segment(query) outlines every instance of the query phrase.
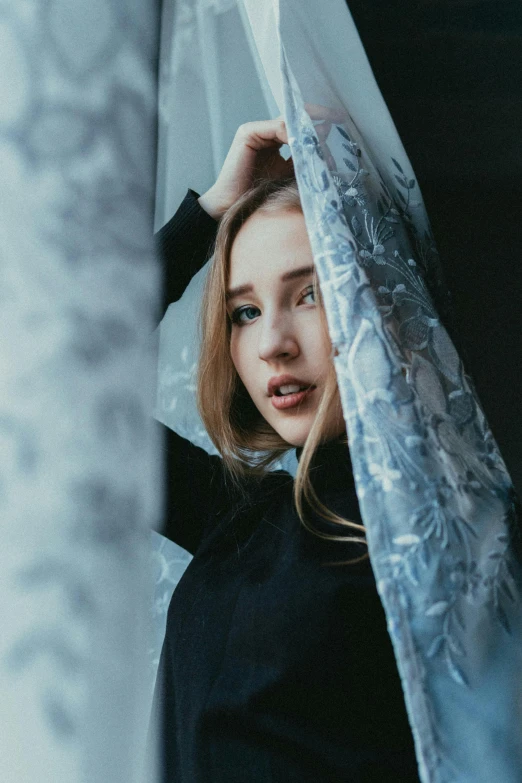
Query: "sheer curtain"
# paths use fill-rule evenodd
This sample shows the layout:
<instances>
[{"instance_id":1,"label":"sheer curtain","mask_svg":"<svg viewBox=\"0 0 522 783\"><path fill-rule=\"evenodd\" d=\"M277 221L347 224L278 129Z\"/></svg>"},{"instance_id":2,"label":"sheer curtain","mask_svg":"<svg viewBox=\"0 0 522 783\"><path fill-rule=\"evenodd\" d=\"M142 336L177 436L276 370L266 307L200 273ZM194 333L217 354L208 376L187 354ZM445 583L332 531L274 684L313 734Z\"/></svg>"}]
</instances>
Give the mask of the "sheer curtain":
<instances>
[{"instance_id":1,"label":"sheer curtain","mask_svg":"<svg viewBox=\"0 0 522 783\"><path fill-rule=\"evenodd\" d=\"M0 777L14 783L151 783L155 772L143 762L149 707L149 686L144 677L150 623L147 603L149 530L160 518L162 478L153 468L158 447L150 421L156 367L149 346L160 279L151 238L153 197L156 100L157 5L131 0L49 1L0 3L0 286L2 334L0 345L0 508L2 540L0 559L0 690L1 694Z\"/></svg>"},{"instance_id":2,"label":"sheer curtain","mask_svg":"<svg viewBox=\"0 0 522 783\"><path fill-rule=\"evenodd\" d=\"M173 31L164 30L160 92L161 108L157 226L170 217L188 186L202 192L212 184L237 126L244 121L284 114L307 225L326 307L361 512L368 532L370 554L397 659L423 781L519 781L522 775L522 623L520 597L519 505L507 470L456 345L451 304L419 185L377 85L344 0L227 0L182 0L176 4ZM181 303L170 308L162 327L157 416L202 444L206 438L191 407L191 372L198 352L193 333L181 333L187 314L194 313L199 294L195 284Z\"/></svg>"}]
</instances>

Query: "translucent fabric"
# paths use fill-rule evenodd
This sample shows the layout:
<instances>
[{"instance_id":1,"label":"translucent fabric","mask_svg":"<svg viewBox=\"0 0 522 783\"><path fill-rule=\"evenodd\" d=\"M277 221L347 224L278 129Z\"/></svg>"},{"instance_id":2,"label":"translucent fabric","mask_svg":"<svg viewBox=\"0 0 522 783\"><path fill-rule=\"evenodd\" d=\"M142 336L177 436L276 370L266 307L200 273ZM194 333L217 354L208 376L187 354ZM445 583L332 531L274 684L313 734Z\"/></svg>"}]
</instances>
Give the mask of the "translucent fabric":
<instances>
[{"instance_id":1,"label":"translucent fabric","mask_svg":"<svg viewBox=\"0 0 522 783\"><path fill-rule=\"evenodd\" d=\"M367 532L370 555L399 668L423 783L458 781L514 783L522 778L522 625L520 591L519 505L503 460L454 341L451 305L418 183L379 90L344 0L251 0L223 2L179 2L177 11L184 24L175 25L169 74L162 72L164 95L160 160L169 172L159 192L159 223L171 215L188 185L202 192L213 183L239 121L284 114L289 131L292 156L328 319L361 513ZM199 441L204 437L189 405L182 404L196 356L193 338L181 331L179 313L193 313L199 293L194 289L170 311L163 326L158 417ZM228 70L223 65L236 55L242 67ZM177 331L177 356L170 353L172 329ZM170 139L184 137L183 156ZM165 94L178 96L170 115ZM205 123L193 123L196 110Z\"/></svg>"},{"instance_id":2,"label":"translucent fabric","mask_svg":"<svg viewBox=\"0 0 522 783\"><path fill-rule=\"evenodd\" d=\"M0 379L0 511L2 539L0 554L0 778L11 783L151 783L155 770L144 762L150 700L149 683L145 683L146 648L152 627L146 599L150 529L160 518L162 477L155 468L159 445L151 419L156 363L149 344L161 275L152 244L156 78L153 64L157 50L155 5L131 0L49 0L45 2L0 3L0 252L1 304Z\"/></svg>"}]
</instances>

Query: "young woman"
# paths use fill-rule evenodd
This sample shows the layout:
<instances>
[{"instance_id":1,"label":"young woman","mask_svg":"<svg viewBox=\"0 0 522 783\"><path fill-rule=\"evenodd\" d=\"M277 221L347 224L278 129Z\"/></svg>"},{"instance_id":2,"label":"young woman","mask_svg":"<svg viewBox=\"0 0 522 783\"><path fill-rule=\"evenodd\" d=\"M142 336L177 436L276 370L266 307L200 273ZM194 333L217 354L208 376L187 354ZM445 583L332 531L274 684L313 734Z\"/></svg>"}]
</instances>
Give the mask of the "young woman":
<instances>
[{"instance_id":1,"label":"young woman","mask_svg":"<svg viewBox=\"0 0 522 783\"><path fill-rule=\"evenodd\" d=\"M212 456L166 429L169 493L164 534L194 555L174 593L169 610L156 696L161 722L162 779L166 783L375 783L418 781L413 744L393 652L366 549L326 326L313 266L313 260L291 164L278 154L287 137L282 119L247 124L239 129L215 185L201 197L190 189L176 214L157 236L167 267L165 305L181 296L187 284L216 246L202 307L202 343L198 379L198 403L205 426L224 459ZM300 463L295 481L284 471L267 471L270 462L294 446Z\"/></svg>"}]
</instances>

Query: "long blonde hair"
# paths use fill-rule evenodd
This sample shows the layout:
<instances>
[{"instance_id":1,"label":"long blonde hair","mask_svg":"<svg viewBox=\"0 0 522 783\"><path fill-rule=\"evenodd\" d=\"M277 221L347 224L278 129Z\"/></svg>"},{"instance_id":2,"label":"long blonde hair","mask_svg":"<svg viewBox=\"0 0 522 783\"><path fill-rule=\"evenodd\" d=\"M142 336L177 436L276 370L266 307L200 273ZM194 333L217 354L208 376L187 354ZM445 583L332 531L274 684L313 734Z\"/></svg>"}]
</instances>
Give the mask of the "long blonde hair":
<instances>
[{"instance_id":1,"label":"long blonde hair","mask_svg":"<svg viewBox=\"0 0 522 783\"><path fill-rule=\"evenodd\" d=\"M221 219L217 234L213 260L207 276L201 311L201 347L197 378L197 402L199 411L208 434L221 455L230 474L238 484L246 474L263 474L286 452L292 448L263 418L252 401L233 364L230 353L231 322L227 312L225 295L228 281L232 245L241 227L254 212L271 213L285 211L302 212L298 188L294 177L276 180L263 180L242 195ZM310 479L310 466L317 448L324 439L328 409L338 401L338 389L334 366L332 362L314 422L304 445L294 482L294 502L302 523L310 532L324 539L365 543L365 539L359 535L337 535L321 532L312 527L307 519L305 509L307 505L325 519L361 533L365 532L364 526L341 517L330 510L317 497ZM326 317L319 287L315 279L317 296L323 328L327 331Z\"/></svg>"}]
</instances>

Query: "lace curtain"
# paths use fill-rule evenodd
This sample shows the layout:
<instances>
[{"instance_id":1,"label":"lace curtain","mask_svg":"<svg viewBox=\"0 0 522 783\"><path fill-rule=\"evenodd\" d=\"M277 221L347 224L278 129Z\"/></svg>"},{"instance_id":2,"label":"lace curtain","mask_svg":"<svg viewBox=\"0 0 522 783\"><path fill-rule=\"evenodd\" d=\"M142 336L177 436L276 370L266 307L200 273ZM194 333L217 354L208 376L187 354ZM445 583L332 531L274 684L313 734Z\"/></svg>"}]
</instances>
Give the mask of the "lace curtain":
<instances>
[{"instance_id":1,"label":"lace curtain","mask_svg":"<svg viewBox=\"0 0 522 783\"><path fill-rule=\"evenodd\" d=\"M304 211L327 312L361 513L368 532L370 554L396 655L423 783L500 780L515 783L522 776L522 623L520 597L519 505L508 472L455 342L451 304L418 183L382 97L344 0L227 0L179 0L173 18L164 19L160 97L161 107L157 226L171 216L189 185L201 193L212 184L239 123L284 113ZM172 306L162 326L157 417L202 445L206 437L192 409L193 369L197 354L194 334L184 327L194 314L199 294L196 283L179 304ZM310 120L309 105L326 107L324 121Z\"/></svg>"},{"instance_id":2,"label":"lace curtain","mask_svg":"<svg viewBox=\"0 0 522 783\"><path fill-rule=\"evenodd\" d=\"M162 475L156 473L154 456L159 450L151 423L156 363L149 346L161 276L152 248L152 223L156 102L157 6L133 0L49 0L45 2L0 2L0 258L2 339L0 345L0 497L2 540L0 559L0 682L1 700L0 764L2 780L14 783L151 783L155 771L143 759L149 717L150 683L145 680L146 644L153 631L146 596L151 587L148 567L150 528L160 520Z\"/></svg>"}]
</instances>

